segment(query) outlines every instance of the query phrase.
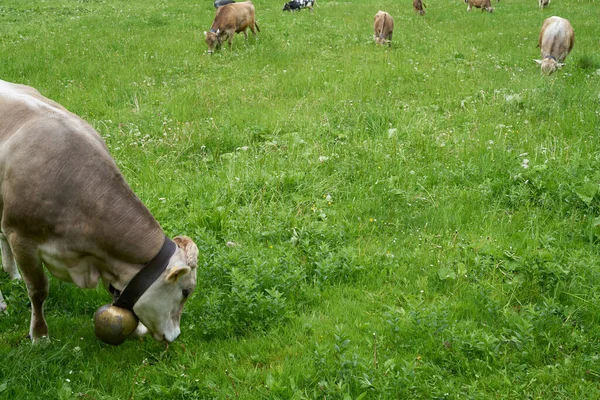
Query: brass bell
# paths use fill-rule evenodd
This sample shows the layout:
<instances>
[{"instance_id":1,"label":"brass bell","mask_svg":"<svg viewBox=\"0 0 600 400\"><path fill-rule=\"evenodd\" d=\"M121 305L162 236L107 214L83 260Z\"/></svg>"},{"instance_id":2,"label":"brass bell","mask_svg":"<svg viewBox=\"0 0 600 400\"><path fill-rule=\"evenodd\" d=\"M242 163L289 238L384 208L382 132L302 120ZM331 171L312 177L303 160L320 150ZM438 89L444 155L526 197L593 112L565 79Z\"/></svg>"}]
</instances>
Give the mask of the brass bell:
<instances>
[{"instance_id":1,"label":"brass bell","mask_svg":"<svg viewBox=\"0 0 600 400\"><path fill-rule=\"evenodd\" d=\"M113 345L120 345L129 336L134 332L138 324L138 319L132 311L109 304L107 304L98 309L94 315L95 331L96 337L105 343Z\"/></svg>"}]
</instances>

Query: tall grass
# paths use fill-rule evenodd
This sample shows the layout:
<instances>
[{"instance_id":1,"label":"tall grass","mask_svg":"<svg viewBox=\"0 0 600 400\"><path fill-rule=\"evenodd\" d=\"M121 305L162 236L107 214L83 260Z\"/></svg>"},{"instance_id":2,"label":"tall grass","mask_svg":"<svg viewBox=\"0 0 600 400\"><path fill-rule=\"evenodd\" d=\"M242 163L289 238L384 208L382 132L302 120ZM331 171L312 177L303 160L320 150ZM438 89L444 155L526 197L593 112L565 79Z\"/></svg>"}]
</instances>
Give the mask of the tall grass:
<instances>
[{"instance_id":1,"label":"tall grass","mask_svg":"<svg viewBox=\"0 0 600 400\"><path fill-rule=\"evenodd\" d=\"M111 298L101 289L85 291L52 278L46 311L51 340L33 347L26 337L30 312L25 286L0 273L0 286L10 307L0 318L0 399L280 398L600 398L598 287L600 282L598 131L600 108L599 33L594 1L557 1L540 11L536 1L501 0L494 13L468 12L459 0L427 2L427 16L417 16L407 1L319 1L314 12L282 13L283 1L255 0L259 38L236 36L233 47L208 56L203 34L215 16L212 1L4 0L0 5L0 79L31 85L91 123L104 138L126 179L169 235L188 234L201 249L198 288L184 309L181 337L167 349L149 338L129 341L115 349L98 342L93 334L92 313ZM531 59L540 57L536 39L543 20L554 14L571 20L577 40L566 67L548 78ZM378 47L372 41L372 18L379 9L390 12L396 23L392 48Z\"/></svg>"}]
</instances>

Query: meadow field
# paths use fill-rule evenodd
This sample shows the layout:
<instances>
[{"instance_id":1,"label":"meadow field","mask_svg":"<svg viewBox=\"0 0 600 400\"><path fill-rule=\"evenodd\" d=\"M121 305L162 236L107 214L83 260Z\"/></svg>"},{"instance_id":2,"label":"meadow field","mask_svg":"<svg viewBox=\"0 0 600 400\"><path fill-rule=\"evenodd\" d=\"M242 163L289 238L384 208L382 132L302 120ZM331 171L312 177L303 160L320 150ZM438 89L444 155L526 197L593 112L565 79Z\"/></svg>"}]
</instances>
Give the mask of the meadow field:
<instances>
[{"instance_id":1,"label":"meadow field","mask_svg":"<svg viewBox=\"0 0 600 400\"><path fill-rule=\"evenodd\" d=\"M52 278L45 308L51 339L33 346L27 337L31 309L24 284L0 272L0 287L9 309L0 315L0 399L600 399L600 81L600 3L594 0L555 0L542 11L535 0L494 0L495 13L467 12L463 0L429 0L424 18L414 13L411 0L318 0L314 12L283 13L283 0L254 0L259 38L236 35L232 48L208 55L203 32L209 30L215 13L211 0L1 0L0 5L0 79L30 85L86 120L101 134L129 184L171 237L183 233L193 238L200 249L198 285L183 311L181 337L167 347L149 337L127 341L119 347L102 344L93 333L93 313L111 297L103 288L84 290ZM539 73L537 40L542 21L555 14L571 20L576 44L563 69L548 77ZM389 11L396 24L391 48L373 44L373 17L378 10Z\"/></svg>"}]
</instances>

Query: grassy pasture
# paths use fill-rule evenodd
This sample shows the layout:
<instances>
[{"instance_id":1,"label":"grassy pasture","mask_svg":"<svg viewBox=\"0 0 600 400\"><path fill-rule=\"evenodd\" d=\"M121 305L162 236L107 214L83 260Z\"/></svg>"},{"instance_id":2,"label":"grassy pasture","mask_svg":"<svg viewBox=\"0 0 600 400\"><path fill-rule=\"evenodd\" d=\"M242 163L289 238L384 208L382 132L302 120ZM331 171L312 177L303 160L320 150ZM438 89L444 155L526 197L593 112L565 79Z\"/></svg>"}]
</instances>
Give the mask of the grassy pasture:
<instances>
[{"instance_id":1,"label":"grassy pasture","mask_svg":"<svg viewBox=\"0 0 600 400\"><path fill-rule=\"evenodd\" d=\"M51 341L33 346L26 337L31 312L24 284L0 275L0 286L10 307L0 318L0 399L91 399L318 398L323 399L388 398L425 399L600 398L600 292L600 184L600 72L598 3L592 0L556 0L540 11L535 0L494 1L495 13L468 12L460 0L429 0L426 17L415 15L409 0L318 1L315 12L282 13L283 0L255 0L259 38L235 36L233 47L208 56L202 32L209 29L214 15L212 0L3 0L0 4L0 79L28 84L87 120L104 138L126 178L169 235L188 234L201 249L198 286L182 315L182 336L168 348L147 338L111 348L95 340L92 313L111 298L101 289L85 291L52 278L46 309ZM570 20L576 32L575 46L564 68L548 78L531 59L538 58L537 38L543 19L556 14ZM389 11L396 23L392 48L376 47L372 39L372 18L379 9Z\"/></svg>"}]
</instances>

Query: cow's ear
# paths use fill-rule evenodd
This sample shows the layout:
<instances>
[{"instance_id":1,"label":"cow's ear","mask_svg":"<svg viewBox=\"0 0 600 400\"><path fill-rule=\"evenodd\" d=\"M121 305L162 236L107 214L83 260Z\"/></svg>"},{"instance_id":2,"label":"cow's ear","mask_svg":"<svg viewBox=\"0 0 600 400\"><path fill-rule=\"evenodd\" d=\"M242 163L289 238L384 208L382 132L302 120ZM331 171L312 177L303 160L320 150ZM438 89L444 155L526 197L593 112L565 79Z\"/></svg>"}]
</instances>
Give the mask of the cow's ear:
<instances>
[{"instance_id":1,"label":"cow's ear","mask_svg":"<svg viewBox=\"0 0 600 400\"><path fill-rule=\"evenodd\" d=\"M542 60L540 60L534 59L533 61L540 65L542 64Z\"/></svg>"},{"instance_id":2,"label":"cow's ear","mask_svg":"<svg viewBox=\"0 0 600 400\"><path fill-rule=\"evenodd\" d=\"M565 65L567 64L563 63L557 63L558 68L561 68Z\"/></svg>"},{"instance_id":3,"label":"cow's ear","mask_svg":"<svg viewBox=\"0 0 600 400\"><path fill-rule=\"evenodd\" d=\"M190 272L191 272L191 268L187 266L174 266L169 271L166 280L171 283L175 283L182 277Z\"/></svg>"},{"instance_id":4,"label":"cow's ear","mask_svg":"<svg viewBox=\"0 0 600 400\"><path fill-rule=\"evenodd\" d=\"M219 35L221 31L219 30L221 29L217 29L216 34Z\"/></svg>"},{"instance_id":5,"label":"cow's ear","mask_svg":"<svg viewBox=\"0 0 600 400\"><path fill-rule=\"evenodd\" d=\"M184 252L187 265L194 268L197 267L198 249L196 245L192 240L192 239L186 236L177 236L172 239L183 252Z\"/></svg>"},{"instance_id":6,"label":"cow's ear","mask_svg":"<svg viewBox=\"0 0 600 400\"><path fill-rule=\"evenodd\" d=\"M207 32L205 31L204 30L204 35L207 36Z\"/></svg>"}]
</instances>

